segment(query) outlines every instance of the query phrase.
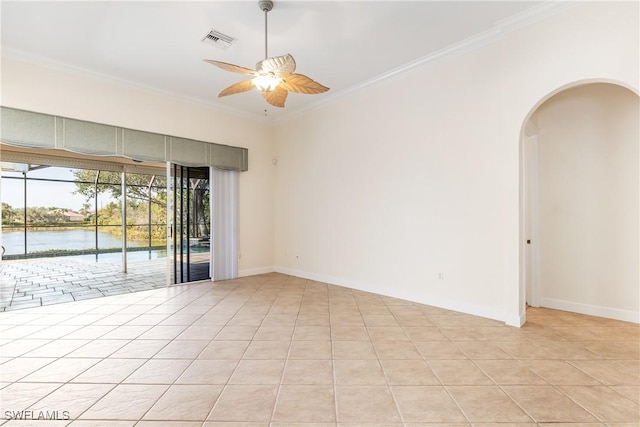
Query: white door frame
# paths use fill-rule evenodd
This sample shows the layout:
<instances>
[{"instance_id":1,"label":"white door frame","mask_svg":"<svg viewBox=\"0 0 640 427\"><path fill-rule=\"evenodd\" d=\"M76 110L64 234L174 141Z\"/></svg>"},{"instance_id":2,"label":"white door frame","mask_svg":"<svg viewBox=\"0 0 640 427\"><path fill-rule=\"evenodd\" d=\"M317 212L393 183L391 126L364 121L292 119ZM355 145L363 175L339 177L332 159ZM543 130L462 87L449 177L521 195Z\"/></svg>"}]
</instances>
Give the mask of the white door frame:
<instances>
[{"instance_id":1,"label":"white door frame","mask_svg":"<svg viewBox=\"0 0 640 427\"><path fill-rule=\"evenodd\" d=\"M539 169L538 146L538 137L537 128L532 125L527 127L529 132L524 136L525 169L524 173L525 179L525 210L524 214L525 226L524 244L525 258L525 272L524 276L525 280L526 302L529 306L540 307L540 233L539 196Z\"/></svg>"}]
</instances>

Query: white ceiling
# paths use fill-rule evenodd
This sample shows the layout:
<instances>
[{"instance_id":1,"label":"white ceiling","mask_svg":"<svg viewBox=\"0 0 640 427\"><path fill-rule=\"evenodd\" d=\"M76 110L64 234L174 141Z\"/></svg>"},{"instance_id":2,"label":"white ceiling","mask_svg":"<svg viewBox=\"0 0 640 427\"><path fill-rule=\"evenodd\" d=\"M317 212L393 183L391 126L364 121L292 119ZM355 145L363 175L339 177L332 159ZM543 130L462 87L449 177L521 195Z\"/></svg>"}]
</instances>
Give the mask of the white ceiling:
<instances>
[{"instance_id":1,"label":"white ceiling","mask_svg":"<svg viewBox=\"0 0 640 427\"><path fill-rule=\"evenodd\" d=\"M227 86L243 79L241 75L227 72L206 63L202 59L213 59L253 68L264 55L264 16L256 1L102 1L1 1L2 55L15 56L45 65L71 68L232 110L255 115L276 118L303 110L412 62L428 56L469 38L495 29L496 24L542 3L538 1L277 1L269 16L269 56L292 54L297 62L297 71L331 88L328 93L316 95L289 94L285 110L271 107L254 91L217 99L217 93ZM212 27L239 40L226 51L200 41Z\"/></svg>"}]
</instances>

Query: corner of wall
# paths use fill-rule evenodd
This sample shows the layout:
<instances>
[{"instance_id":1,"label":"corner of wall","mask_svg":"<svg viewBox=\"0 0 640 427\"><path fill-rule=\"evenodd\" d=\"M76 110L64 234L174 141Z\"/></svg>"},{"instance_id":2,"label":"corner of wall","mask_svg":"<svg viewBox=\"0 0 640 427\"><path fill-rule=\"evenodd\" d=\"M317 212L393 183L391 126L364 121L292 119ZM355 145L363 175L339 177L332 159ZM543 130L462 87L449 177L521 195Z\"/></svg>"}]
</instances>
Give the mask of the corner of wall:
<instances>
[{"instance_id":1,"label":"corner of wall","mask_svg":"<svg viewBox=\"0 0 640 427\"><path fill-rule=\"evenodd\" d=\"M517 315L509 316L511 315L506 315L505 318L505 323L506 325L520 328L521 327L525 324L526 320L526 312L522 312Z\"/></svg>"}]
</instances>

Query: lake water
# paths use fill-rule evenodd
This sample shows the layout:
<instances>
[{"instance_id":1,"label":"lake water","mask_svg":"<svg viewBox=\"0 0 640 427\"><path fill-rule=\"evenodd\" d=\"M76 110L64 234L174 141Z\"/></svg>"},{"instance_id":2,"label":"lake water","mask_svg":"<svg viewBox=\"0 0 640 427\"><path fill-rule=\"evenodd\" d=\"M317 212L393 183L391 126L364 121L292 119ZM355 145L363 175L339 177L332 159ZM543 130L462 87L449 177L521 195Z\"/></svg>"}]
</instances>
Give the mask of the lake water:
<instances>
[{"instance_id":1,"label":"lake water","mask_svg":"<svg viewBox=\"0 0 640 427\"><path fill-rule=\"evenodd\" d=\"M72 229L74 230L44 231L27 231L27 247L29 253L56 249L71 250L90 249L95 247L95 231L90 229ZM24 254L24 233L21 231L2 231L2 245L4 246L6 255L20 254ZM117 248L121 247L121 240L106 232L98 231L98 247L102 249L107 248ZM134 252L128 253L128 256L141 256L148 260L150 255L154 258L166 256L166 251L155 251L151 254L147 250L138 254ZM148 241L129 241L127 247L144 247L148 245ZM121 258L121 253L114 253L110 254L100 254L101 258L109 259L113 258L116 259ZM95 258L95 255L84 255L91 257Z\"/></svg>"}]
</instances>

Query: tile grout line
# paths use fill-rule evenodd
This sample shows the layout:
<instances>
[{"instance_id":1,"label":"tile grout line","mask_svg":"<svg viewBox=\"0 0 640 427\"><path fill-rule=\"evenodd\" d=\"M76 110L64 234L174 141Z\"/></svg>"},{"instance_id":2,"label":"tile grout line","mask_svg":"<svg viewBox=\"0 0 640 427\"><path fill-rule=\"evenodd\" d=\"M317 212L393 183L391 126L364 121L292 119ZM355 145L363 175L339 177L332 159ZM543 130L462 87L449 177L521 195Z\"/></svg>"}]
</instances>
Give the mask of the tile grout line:
<instances>
[{"instance_id":1,"label":"tile grout line","mask_svg":"<svg viewBox=\"0 0 640 427\"><path fill-rule=\"evenodd\" d=\"M197 303L205 295L213 290L216 289L215 285L209 285L206 291L204 288L198 288L198 291L190 292L184 288L181 293L156 303L155 305L149 304L149 307L153 307L141 313L123 313L129 308L140 304L145 299L157 298L153 296L146 297L135 302L126 304L115 304L119 309L104 315L104 317L120 313L120 314L137 314L131 319L122 324L115 326L114 329L121 326L127 326L131 321L160 306L167 304L167 301L175 299L180 308L174 311L163 320L184 310L187 310L184 312L185 315L192 313L186 309L189 307L198 307L202 305ZM213 305L210 304L203 304L209 306L208 311L201 313L195 319L189 320L190 324L185 326L185 328L171 339L168 341L166 345L159 349L151 357L127 357L126 359L140 359L143 360L143 364L125 377L120 383L112 385L112 388L108 389L102 397L87 407L90 408L118 385L123 384L125 380L135 373L142 366L147 362L151 360L154 360L153 357L171 342L176 341L178 336L194 324L217 305L228 298L239 303L242 300L242 305L239 306L233 316L225 321L225 327L231 322L231 319L238 315L243 308L249 307L251 299L254 296L258 293L258 289L264 287L267 282L263 278L260 286L251 285L251 289L253 289L251 296L248 296L247 293L237 294L234 297L233 292L241 288L240 284L233 287L233 290L225 289L226 292L224 298L217 300ZM300 321L305 295L309 285L309 282L307 280L304 285L301 297L299 292L287 292L289 290L287 285L289 279L285 276L285 281L278 287L278 295L284 295L284 297L298 295L297 312L289 345L279 384L277 388L276 399L272 408L271 422L274 422L274 415L278 405L278 399L279 399L281 392L282 385L284 385L284 376L288 367L294 339L299 320ZM467 350L473 350L472 354L470 355L459 347L457 344L462 341L452 341L452 339L445 334L447 342L464 354L465 360L470 361L473 366L488 377L494 386L501 390L502 393L506 394L517 407L533 420L533 417L505 391L505 387L511 384L500 385L497 379L490 375L488 372L482 368L480 363L484 360L503 360L498 358L481 358L479 359L474 346L462 346ZM359 294L353 290L348 290L351 298L353 299L361 320L363 320L363 326L366 328L369 341L373 347L374 353L376 354L378 366L381 369L386 381L387 388L391 390L391 385L389 381L389 374L385 368L381 365L382 362L380 358L381 355L379 347L373 346L372 331L365 321L364 321L362 311L368 311L370 310L365 308L366 306L359 300ZM597 359L593 359L593 362L600 362L609 364L607 366L610 366L612 370L621 373L634 374L628 363L626 365L624 362L633 361L630 357L624 358L613 358L611 355L616 353L608 352L607 355L595 352L595 350L590 350L597 354ZM425 359L425 356L421 351L417 349L415 338L410 337L407 331L410 326L398 321L398 316L399 311L392 309L392 307L385 302L385 307L391 311L391 314L407 336L408 340L421 355L421 359L429 367L442 386L447 391L449 398L453 400L463 414L464 413L445 385L442 384L442 380L432 369L429 360ZM511 339L500 339L495 337L491 338L494 334L493 331L488 331L480 330L478 325L478 332L485 335L486 342L491 342L511 357L509 360L517 361L520 364L528 368L523 362L524 359L515 356L513 354L521 354L522 352L520 349L517 349L516 353L511 354L512 353L511 349L516 350L516 348L509 345L506 348L510 350L504 350L502 344L503 342L512 341ZM557 360L565 363L590 378L594 378L598 385L604 387L609 391L615 392L616 394L636 407L638 406L635 401L614 389L610 384L597 379L571 362L574 360L569 358L569 356L559 356L553 360ZM332 320L332 316L331 305L328 306L329 316L329 336L331 345L332 374L333 374L334 408L336 423L338 422L337 418L338 402L337 402L337 382L336 382L335 364L334 364L335 350L333 346L333 323ZM576 405L576 408L580 408L585 411L585 413L595 416L596 414L587 408L589 405L582 405L568 395L561 388L562 384L551 383L536 372L533 372L538 378L542 378L544 384L539 385L541 387L546 385L549 386L567 399L567 401ZM25 353L7 360L30 359L31 358L23 356L31 352L36 352L37 350L60 340L70 339L74 339L69 337L85 327L82 324L80 328L62 335L58 338L55 339L43 339L46 343L32 348ZM534 340L537 335L542 342L548 342L546 340L551 338L545 337L546 334L540 332L548 331L548 332L553 332L553 328L538 330L538 331L529 329L528 331L524 331L526 333L522 335L524 341L534 343L539 342ZM174 386L181 375L184 373L184 371L193 364L207 347L206 345L198 353L195 357L189 357L190 363L185 366L183 372L174 378L162 395L149 406L149 408L145 414L161 399L170 387ZM50 327L61 326L71 326L64 323L96 309L92 306L92 308L83 312L79 311L71 317L61 321L62 317L56 317L57 320ZM133 339L128 339L127 343L116 349L108 355L104 357L98 357L97 359L107 360L113 355L129 344L139 340L144 341L139 338L147 332L143 332ZM85 346L100 340L100 337L89 340L89 342L73 350L60 356L52 357L54 360L48 363L54 363L55 361L68 358L69 355ZM69 384L75 384L70 382L79 375L82 375L86 370L68 380L54 390L50 391L38 400L37 400L29 406L35 405L61 388ZM629 331L625 330L619 333L620 340L632 343L636 342L630 328ZM425 318L431 321L436 330L442 333L441 326L447 323L441 323L441 320L444 321L444 316L441 316L443 319L439 319L435 324L433 321L424 310L419 310ZM265 315L262 318L260 325L256 329L251 340L249 340L249 345L244 350L243 354L239 360L242 360L247 353L248 349L252 342L256 342L254 339L259 327L263 325L267 316ZM574 337L573 339L562 338L562 342L578 343L581 335L572 334ZM397 401L392 391L391 395L395 405L396 405L396 410L402 420L404 420L403 414L400 412ZM580 326L586 333L586 328L591 326L586 324L588 319L577 318L581 320L577 323L585 323L584 326ZM618 351L617 354L624 355L624 352L627 351L626 354L631 354L626 350L627 346L623 346L622 350ZM451 319L455 320L454 325L449 325L450 327L463 327L458 325L459 321L452 316ZM216 334L206 342L211 344L221 331L216 332ZM602 340L593 341L593 343L607 343L607 342L613 342L613 340ZM274 305L277 298L269 302L269 312ZM28 338L16 338L9 342L21 341L24 339L26 341L30 340ZM53 316L63 316L62 311L52 312ZM38 323L39 318L44 319L47 315L40 316L31 321ZM49 364L39 367L34 371L26 375L29 375L47 366ZM142 417L138 417L139 419L132 419L133 422L142 423ZM552 354L557 357L557 354L545 346L543 347ZM37 335L38 331L48 328L46 327L26 335L27 336L34 334ZM326 293L327 302L329 302L330 291ZM126 298L118 300L118 302L128 301ZM237 362L233 372L237 370L239 364ZM8 385L20 383L20 380L13 382ZM205 425L208 417L200 424ZM486 332L492 332L493 335L485 335ZM217 402L217 399L210 411L210 414ZM604 334L606 330L599 331L599 334ZM436 345L439 341L433 341L432 344ZM233 373L227 379L227 385ZM600 422L603 426L606 422L601 420ZM86 327L100 320L97 319ZM100 336L107 335L109 332L105 332ZM292 286L291 290L299 289ZM551 360L551 359L541 358L541 360ZM129 326L143 326L143 325L129 325ZM343 305L340 304L336 307L343 307ZM623 363L614 363L621 360ZM351 307L351 305L345 305L344 307ZM178 296L182 294L183 295L182 299ZM375 309L370 314L375 314ZM90 356L88 359L96 359ZM454 360L446 357L446 360ZM560 337L560 335L554 335L555 337ZM158 300L161 300L158 293ZM150 330L155 326L151 325ZM596 416L595 418L599 420L601 419ZM175 360L184 360L184 359L175 359ZM197 340L197 341L205 341L205 340ZM172 359L164 359L164 360L172 360ZM414 304L409 304L418 307ZM585 350L590 351L585 347ZM93 367L88 367L87 370ZM223 390L226 385L223 385ZM403 421L403 424L408 424ZM585 359L591 361L592 359ZM524 383L522 385L529 385ZM533 386L538 384L531 384ZM38 338L32 338L34 340ZM598 347L592 347L597 349Z\"/></svg>"},{"instance_id":2,"label":"tile grout line","mask_svg":"<svg viewBox=\"0 0 640 427\"><path fill-rule=\"evenodd\" d=\"M276 412L285 375L287 368L292 345L295 336L296 328L300 313L300 309L302 302L303 298L301 297L297 312L291 337L289 341L289 346L282 373L280 379L280 381L277 387L276 396L272 410L270 419L268 423L270 424L277 421L274 420ZM305 280L305 288L308 281L309 280Z\"/></svg>"},{"instance_id":3,"label":"tile grout line","mask_svg":"<svg viewBox=\"0 0 640 427\"><path fill-rule=\"evenodd\" d=\"M333 386L334 398L334 414L335 424L338 425L340 421L339 422L338 399L338 388L336 372L336 366L335 349L333 337L333 325L331 309L329 291L327 288L327 309L329 321L329 335L331 351L331 366Z\"/></svg>"},{"instance_id":4,"label":"tile grout line","mask_svg":"<svg viewBox=\"0 0 640 427\"><path fill-rule=\"evenodd\" d=\"M178 376L173 382L172 384L168 385L166 390L157 398L153 404L149 406L148 410L141 416L139 421L138 422L142 421L144 418L151 410L162 398L175 384L175 380L176 382L180 376ZM183 370L181 375L191 366L208 345L213 341L214 341L215 337L220 333L223 328L221 328L221 330L216 333L213 338L212 338L208 341L209 343L200 350L197 355L195 355L192 359L190 364ZM200 320L207 313L212 310L219 304L225 300L228 295L228 293L226 297L219 301L210 308L210 309L203 313L181 332L182 333L183 332L191 326L198 320ZM220 392L220 393L216 399L216 403L215 401L210 411L212 411L216 404L222 394L222 388ZM171 342L175 341L180 334L177 335L172 339L170 341L165 347L169 345ZM202 422L203 425L206 422L208 415ZM188 304L183 307L183 308L189 306L194 301L190 301L192 302ZM176 314L183 309L179 309L175 314ZM234 290L237 289L237 285L234 289ZM229 294L231 293L230 291ZM197 297L196 300L198 299ZM236 368L237 370L237 365Z\"/></svg>"},{"instance_id":5,"label":"tile grout line","mask_svg":"<svg viewBox=\"0 0 640 427\"><path fill-rule=\"evenodd\" d=\"M265 315L252 336L252 338L247 346L238 360L235 367L229 376L222 388L217 398L202 424L203 426L209 419L212 415L224 392L230 385L229 382L239 367L241 362L246 354L260 326L262 326L267 315ZM225 326L231 326L227 323L229 323L241 309L241 308L236 311L236 313L226 322ZM256 290L264 286L264 282L256 289ZM246 303L246 302L241 306L242 308ZM217 336L222 330L215 335ZM215 341L215 338L210 341ZM215 419L210 421L215 422ZM270 307L273 305L271 303ZM254 293L255 296L255 290Z\"/></svg>"},{"instance_id":6,"label":"tile grout line","mask_svg":"<svg viewBox=\"0 0 640 427\"><path fill-rule=\"evenodd\" d=\"M128 385L123 382L147 362L143 362L141 365L124 378L118 383L114 384L102 397L97 400L91 405L87 407L84 411L76 417L76 420L80 419L81 416L88 411L105 397L119 386L122 385ZM170 385L166 385L166 388L164 391L149 407L136 423L136 424L144 418L144 417L153 407L166 393L170 389L172 385L168 384ZM111 353L107 356L102 358L102 360L106 360L112 355L120 349L124 347L123 346ZM155 353L154 355L158 354L161 350L170 344L175 338L169 340L169 342ZM156 304L154 308L150 308L150 309L140 315L148 312L159 306L165 303L159 303L161 304ZM146 331L137 336L137 337L129 341L129 343L133 342L146 332ZM170 317L180 311L183 308L181 308L169 316ZM153 356L145 359L147 361L152 360ZM203 313L203 314L197 318L199 319L205 314ZM184 308L190 304L188 304L182 307ZM126 306L128 307L135 304L133 304ZM158 384L160 385L164 385L166 384ZM137 316L133 318L140 317ZM147 331L151 329L150 327ZM114 312L117 313L118 311ZM120 325L123 326L125 325ZM144 384L147 385L149 384ZM137 420L132 420L135 421Z\"/></svg>"},{"instance_id":7,"label":"tile grout line","mask_svg":"<svg viewBox=\"0 0 640 427\"><path fill-rule=\"evenodd\" d=\"M432 367L428 360L424 358L426 356L422 354L423 359L429 368L433 373L441 384L442 388L455 405L460 412L465 418L470 426L472 423L467 414L463 410L459 403L453 396L448 388L445 384L442 379ZM450 343L453 346L464 355L467 359L473 363L467 354L455 344L455 343L447 334L443 332L440 326L427 314L423 312L423 314L429 321L433 323L438 332L444 336L447 340L446 342ZM415 343L409 335L409 338L415 347Z\"/></svg>"},{"instance_id":8,"label":"tile grout line","mask_svg":"<svg viewBox=\"0 0 640 427\"><path fill-rule=\"evenodd\" d=\"M88 411L99 402L120 385L129 375L118 383L113 383L115 384L107 383L112 386L106 390L94 403L88 406L79 414L75 417L74 421L79 420L82 415ZM98 364L107 359L112 355L128 344L135 341L136 338L128 340L129 342L110 353L104 357L100 357L101 361L89 367L85 370L74 377L68 380L66 384L71 384L71 381ZM97 320L89 325L88 326L94 325L98 321L103 319L122 310L122 309L107 315L101 319ZM90 342L94 342L100 339L99 336ZM116 330L119 326L123 326L127 323L120 325L111 330ZM129 307L135 304L130 304L125 307ZM106 335L111 332L104 333L102 336ZM142 313L135 318L139 317ZM142 332L138 337L143 334ZM98 384L103 384L102 382Z\"/></svg>"},{"instance_id":9,"label":"tile grout line","mask_svg":"<svg viewBox=\"0 0 640 427\"><path fill-rule=\"evenodd\" d=\"M380 358L380 353L374 342L373 337L369 328L359 305L358 305L358 310L361 314L365 328L369 337L369 341L370 341L377 358L376 361L380 369L384 376L386 383L387 388L391 397L398 415L403 426L406 425L405 418L400 408L400 406L391 386L387 373L384 367ZM393 318L397 323L397 319L394 314L390 311ZM385 303L384 307L389 310L387 305ZM403 333L406 335L403 327L402 329ZM407 338L411 339L410 338L407 334Z\"/></svg>"}]
</instances>

